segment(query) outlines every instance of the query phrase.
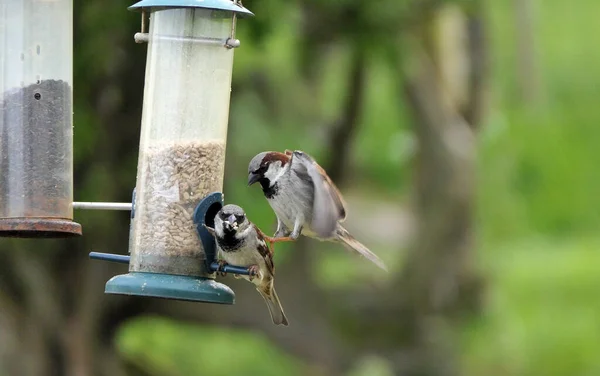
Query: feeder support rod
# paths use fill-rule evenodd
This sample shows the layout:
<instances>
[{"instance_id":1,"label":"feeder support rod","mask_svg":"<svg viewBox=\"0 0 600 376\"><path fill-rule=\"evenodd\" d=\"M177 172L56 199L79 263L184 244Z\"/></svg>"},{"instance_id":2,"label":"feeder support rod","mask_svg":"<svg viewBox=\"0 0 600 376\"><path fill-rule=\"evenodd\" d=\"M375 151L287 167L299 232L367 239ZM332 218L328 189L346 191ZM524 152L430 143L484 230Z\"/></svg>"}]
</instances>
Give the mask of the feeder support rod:
<instances>
[{"instance_id":1,"label":"feeder support rod","mask_svg":"<svg viewBox=\"0 0 600 376\"><path fill-rule=\"evenodd\" d=\"M73 202L73 209L94 210L116 210L131 211L132 207L132 203L121 203L99 202Z\"/></svg>"}]
</instances>

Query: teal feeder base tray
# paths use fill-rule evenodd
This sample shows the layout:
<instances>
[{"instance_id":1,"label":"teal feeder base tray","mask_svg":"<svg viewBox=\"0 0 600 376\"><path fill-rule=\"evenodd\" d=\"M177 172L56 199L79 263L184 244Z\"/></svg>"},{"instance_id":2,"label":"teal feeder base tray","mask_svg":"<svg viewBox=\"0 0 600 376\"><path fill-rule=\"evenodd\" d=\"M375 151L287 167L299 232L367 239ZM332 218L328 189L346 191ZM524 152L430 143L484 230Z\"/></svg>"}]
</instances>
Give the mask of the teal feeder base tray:
<instances>
[{"instance_id":1,"label":"teal feeder base tray","mask_svg":"<svg viewBox=\"0 0 600 376\"><path fill-rule=\"evenodd\" d=\"M106 284L104 293L151 297L200 302L223 304L234 304L235 299L235 295L232 289L225 285L210 279L177 275L140 272L129 272L131 273L116 276L110 279Z\"/></svg>"}]
</instances>

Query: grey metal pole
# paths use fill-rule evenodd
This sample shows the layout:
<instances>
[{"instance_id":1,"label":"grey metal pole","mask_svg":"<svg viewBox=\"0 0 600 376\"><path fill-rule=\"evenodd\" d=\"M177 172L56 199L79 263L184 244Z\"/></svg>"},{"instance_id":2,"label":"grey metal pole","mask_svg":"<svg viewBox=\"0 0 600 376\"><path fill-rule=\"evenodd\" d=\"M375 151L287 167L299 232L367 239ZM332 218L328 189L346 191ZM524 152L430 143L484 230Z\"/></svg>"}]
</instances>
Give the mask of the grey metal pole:
<instances>
[{"instance_id":1,"label":"grey metal pole","mask_svg":"<svg viewBox=\"0 0 600 376\"><path fill-rule=\"evenodd\" d=\"M94 210L115 210L132 211L132 203L121 203L99 202L73 202L73 209Z\"/></svg>"}]
</instances>

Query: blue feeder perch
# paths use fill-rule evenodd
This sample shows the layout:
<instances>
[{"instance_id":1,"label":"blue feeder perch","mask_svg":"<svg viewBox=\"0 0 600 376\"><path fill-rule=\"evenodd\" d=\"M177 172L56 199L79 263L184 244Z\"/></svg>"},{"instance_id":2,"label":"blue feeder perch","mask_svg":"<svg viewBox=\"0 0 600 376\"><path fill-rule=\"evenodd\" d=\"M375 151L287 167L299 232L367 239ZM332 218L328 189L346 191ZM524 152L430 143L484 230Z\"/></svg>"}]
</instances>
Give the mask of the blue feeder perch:
<instances>
[{"instance_id":1,"label":"blue feeder perch","mask_svg":"<svg viewBox=\"0 0 600 376\"><path fill-rule=\"evenodd\" d=\"M223 0L143 0L130 7L130 10L142 11L142 30L134 36L137 43L148 42L148 50L137 180L132 211L129 248L130 256L91 253L89 257L129 264L129 273L113 277L106 284L105 293L144 296L225 304L234 304L234 293L228 286L215 281L217 267L215 241L202 224L212 226L216 214L223 204L222 192L229 106L234 49L241 43L235 38L236 17L253 15L236 1ZM249 274L245 268L229 266L223 271L241 274ZM151 14L150 30L146 31L146 11Z\"/></svg>"}]
</instances>

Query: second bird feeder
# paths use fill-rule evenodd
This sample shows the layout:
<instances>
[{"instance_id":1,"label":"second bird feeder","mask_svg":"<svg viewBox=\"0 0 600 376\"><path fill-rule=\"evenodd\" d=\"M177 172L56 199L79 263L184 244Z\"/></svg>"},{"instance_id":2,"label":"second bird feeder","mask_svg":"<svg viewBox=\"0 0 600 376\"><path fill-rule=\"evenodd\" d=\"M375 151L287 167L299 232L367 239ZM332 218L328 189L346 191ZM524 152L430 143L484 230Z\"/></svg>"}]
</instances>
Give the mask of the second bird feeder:
<instances>
[{"instance_id":1,"label":"second bird feeder","mask_svg":"<svg viewBox=\"0 0 600 376\"><path fill-rule=\"evenodd\" d=\"M135 36L136 42L148 42L147 60L137 178L131 228L129 273L112 278L106 285L106 293L137 295L232 304L234 296L230 288L214 281L214 271L210 270L205 248L210 246L203 243L198 235L198 227L205 219L210 222L222 205L223 180L234 49L240 44L235 38L236 16L253 14L237 3L229 0L143 0L128 9L142 11L142 31ZM146 31L146 13L150 13L149 32Z\"/></svg>"},{"instance_id":2,"label":"second bird feeder","mask_svg":"<svg viewBox=\"0 0 600 376\"><path fill-rule=\"evenodd\" d=\"M81 226L73 220L73 48L73 0L1 0L0 5L0 237L51 238L81 236Z\"/></svg>"}]
</instances>

